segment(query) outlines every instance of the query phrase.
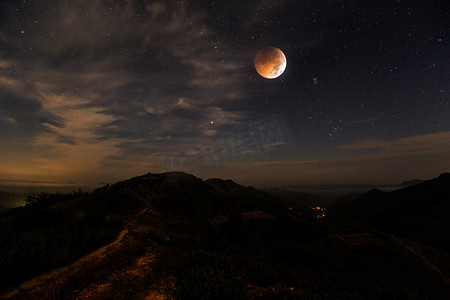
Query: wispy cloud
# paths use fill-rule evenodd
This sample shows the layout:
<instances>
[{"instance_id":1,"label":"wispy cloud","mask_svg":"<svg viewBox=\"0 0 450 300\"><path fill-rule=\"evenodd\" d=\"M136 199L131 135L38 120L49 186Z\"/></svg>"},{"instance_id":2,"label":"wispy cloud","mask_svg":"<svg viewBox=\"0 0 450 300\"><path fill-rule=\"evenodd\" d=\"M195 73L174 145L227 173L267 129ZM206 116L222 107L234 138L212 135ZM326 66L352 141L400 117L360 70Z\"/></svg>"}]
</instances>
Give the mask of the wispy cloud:
<instances>
[{"instance_id":1,"label":"wispy cloud","mask_svg":"<svg viewBox=\"0 0 450 300\"><path fill-rule=\"evenodd\" d=\"M17 120L13 118L8 116L4 116L0 115L0 124L1 122L6 123L10 125L18 125L18 121Z\"/></svg>"},{"instance_id":2,"label":"wispy cloud","mask_svg":"<svg viewBox=\"0 0 450 300\"><path fill-rule=\"evenodd\" d=\"M0 76L0 86L8 90L16 91L22 88L23 86L22 82L17 79L13 78L9 78L4 76Z\"/></svg>"},{"instance_id":3,"label":"wispy cloud","mask_svg":"<svg viewBox=\"0 0 450 300\"><path fill-rule=\"evenodd\" d=\"M261 187L287 185L347 184L397 184L403 181L418 178L424 179L433 178L444 172L450 172L450 132L441 132L433 134L415 136L384 141L362 141L345 147L349 151L342 156L317 160L297 161L280 161L256 162L249 164L237 163L221 164L219 168L214 169L207 165L195 169L196 174L203 177L214 177L233 178L244 184L256 185ZM380 151L371 154L360 153L360 149L371 149L375 147ZM273 174L283 174L274 178Z\"/></svg>"},{"instance_id":4,"label":"wispy cloud","mask_svg":"<svg viewBox=\"0 0 450 300\"><path fill-rule=\"evenodd\" d=\"M354 143L340 146L341 149L352 151L375 150L379 153L383 153L391 155L406 155L416 153L432 153L437 151L448 150L450 149L450 132L441 132L437 133L389 140L373 139L364 139Z\"/></svg>"},{"instance_id":5,"label":"wispy cloud","mask_svg":"<svg viewBox=\"0 0 450 300\"><path fill-rule=\"evenodd\" d=\"M43 11L48 13L36 15L32 28L16 19L15 28L23 28L23 32L1 32L6 37L0 41L9 47L18 49L15 55L0 56L0 90L9 98L17 97L36 104L32 123L21 121L28 108L14 105L12 114L2 117L1 122L20 127L21 131L30 133L26 140L2 148L2 157L8 157L9 165L1 171L18 175L27 173L37 175L80 173L90 173L88 166L103 168L120 164L131 170L157 164L162 156L170 152L189 156L190 151L216 137L224 126L241 122L246 115L238 111L228 111L220 105L225 101L235 100L246 96L240 86L244 84L245 76L241 71L245 57L237 51L230 51L230 45L217 38L215 30L205 24L206 13L189 11L177 1L158 1L144 5L134 0L118 5L107 5L103 0L77 2L67 1L43 1L30 3L36 12ZM27 158L21 161L17 155L18 147L31 149ZM14 15L15 11L12 5L10 13ZM26 43L26 53L21 43Z\"/></svg>"},{"instance_id":6,"label":"wispy cloud","mask_svg":"<svg viewBox=\"0 0 450 300\"><path fill-rule=\"evenodd\" d=\"M75 143L80 142L95 142L95 139L100 137L98 131L103 127L111 124L116 118L110 115L106 114L103 108L89 105L92 104L87 100L75 98L69 96L49 94L50 95L42 95L41 102L42 106L42 110L52 116L52 119L57 122L53 124L49 123L42 123L43 127L52 133L61 137L66 140L70 140Z\"/></svg>"}]
</instances>

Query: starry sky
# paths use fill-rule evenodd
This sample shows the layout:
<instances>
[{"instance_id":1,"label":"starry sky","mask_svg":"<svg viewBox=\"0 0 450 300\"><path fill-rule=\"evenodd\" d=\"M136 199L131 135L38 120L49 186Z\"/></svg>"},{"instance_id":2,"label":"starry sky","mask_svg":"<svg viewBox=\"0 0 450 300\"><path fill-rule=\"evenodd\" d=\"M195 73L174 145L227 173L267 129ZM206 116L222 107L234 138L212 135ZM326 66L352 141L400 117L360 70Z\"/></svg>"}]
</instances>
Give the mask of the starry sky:
<instances>
[{"instance_id":1,"label":"starry sky","mask_svg":"<svg viewBox=\"0 0 450 300\"><path fill-rule=\"evenodd\" d=\"M257 0L241 1L48 0L34 1L2 0L0 4L0 180L66 183L97 185L144 174L178 170L191 173L202 178L220 177L259 187L290 185L340 184L393 184L415 178L428 179L450 170L450 11L448 1L386 1ZM253 61L258 50L271 45L282 50L287 57L287 69L277 79L264 79L254 70Z\"/></svg>"}]
</instances>

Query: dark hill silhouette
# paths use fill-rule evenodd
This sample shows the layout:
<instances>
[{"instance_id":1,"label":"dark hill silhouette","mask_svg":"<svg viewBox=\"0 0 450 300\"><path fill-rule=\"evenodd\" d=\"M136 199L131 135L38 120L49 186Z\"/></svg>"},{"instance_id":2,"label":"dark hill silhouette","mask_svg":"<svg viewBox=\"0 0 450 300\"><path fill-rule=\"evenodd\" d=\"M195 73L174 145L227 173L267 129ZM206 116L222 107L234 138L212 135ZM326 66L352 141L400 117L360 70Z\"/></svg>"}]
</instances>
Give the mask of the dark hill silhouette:
<instances>
[{"instance_id":1,"label":"dark hill silhouette","mask_svg":"<svg viewBox=\"0 0 450 300\"><path fill-rule=\"evenodd\" d=\"M386 193L375 190L371 190L362 197L358 199L344 203L339 203L331 207L328 212L331 217L340 217L355 220L369 225L386 232L395 233L420 242L438 247L446 251L450 251L450 237L449 233L450 223L450 173L445 173L436 178L398 190Z\"/></svg>"},{"instance_id":2,"label":"dark hill silhouette","mask_svg":"<svg viewBox=\"0 0 450 300\"><path fill-rule=\"evenodd\" d=\"M124 215L149 206L162 211L169 217L178 216L188 218L204 217L209 219L219 214L229 213L231 211L261 209L275 211L282 209L273 196L253 188L239 185L230 180L212 179L204 181L192 175L181 172L171 172L160 174L149 174L137 177L95 190L93 196L117 213Z\"/></svg>"},{"instance_id":3,"label":"dark hill silhouette","mask_svg":"<svg viewBox=\"0 0 450 300\"><path fill-rule=\"evenodd\" d=\"M97 189L90 193L50 194L42 193L28 198L30 205L0 213L0 261L1 289L17 287L1 297L7 299L64 299L68 298L115 299L141 299L162 296L179 299L442 299L450 294L446 273L422 255L411 251L415 246L392 235L377 231L358 223L306 218L288 209L285 200L251 187L244 187L230 180L212 179L204 181L192 175L180 172L170 172L161 174L146 174ZM384 203L385 192L371 191L361 203L363 208L377 201ZM62 268L29 282L17 286L21 281L58 267ZM440 252L428 249L439 262L447 257ZM88 253L106 244L101 253Z\"/></svg>"}]
</instances>

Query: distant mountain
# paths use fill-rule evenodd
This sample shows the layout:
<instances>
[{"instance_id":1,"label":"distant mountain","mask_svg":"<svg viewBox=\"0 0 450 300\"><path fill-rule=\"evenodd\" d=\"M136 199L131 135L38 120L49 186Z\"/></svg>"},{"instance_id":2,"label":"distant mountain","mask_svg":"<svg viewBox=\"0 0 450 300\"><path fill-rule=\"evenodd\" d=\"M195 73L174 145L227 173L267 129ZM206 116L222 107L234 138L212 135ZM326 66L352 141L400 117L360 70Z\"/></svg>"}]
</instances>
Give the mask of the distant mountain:
<instances>
[{"instance_id":1,"label":"distant mountain","mask_svg":"<svg viewBox=\"0 0 450 300\"><path fill-rule=\"evenodd\" d=\"M405 181L398 185L399 186L406 187L418 184L423 182L426 180L415 179L411 180Z\"/></svg>"},{"instance_id":2,"label":"distant mountain","mask_svg":"<svg viewBox=\"0 0 450 300\"><path fill-rule=\"evenodd\" d=\"M395 233L420 242L438 247L450 252L450 236L449 232L450 224L450 173L445 173L434 179L426 181L401 189L390 192L383 192L376 190L371 190L363 196L355 200L342 203L337 203L328 209L329 216L355 220L369 225L386 232Z\"/></svg>"},{"instance_id":3,"label":"distant mountain","mask_svg":"<svg viewBox=\"0 0 450 300\"><path fill-rule=\"evenodd\" d=\"M286 194L274 191L269 193L240 185L230 180L214 179L203 180L181 171L159 174L148 174L102 187L90 193L80 192L61 194L42 193L28 198L29 205L0 213L0 290L2 299L64 299L69 298L118 299L235 299L444 299L450 292L448 284L446 254L432 248L425 248L434 261L413 251L416 246L393 235L373 229L359 222L310 218L289 209L290 205L307 206L321 200L306 194ZM355 210L373 207L376 202L384 203L386 194L374 189L356 202L350 201ZM435 196L430 203L440 203L441 196ZM434 184L422 188L429 192L435 189ZM385 214L383 203L378 211Z\"/></svg>"}]
</instances>

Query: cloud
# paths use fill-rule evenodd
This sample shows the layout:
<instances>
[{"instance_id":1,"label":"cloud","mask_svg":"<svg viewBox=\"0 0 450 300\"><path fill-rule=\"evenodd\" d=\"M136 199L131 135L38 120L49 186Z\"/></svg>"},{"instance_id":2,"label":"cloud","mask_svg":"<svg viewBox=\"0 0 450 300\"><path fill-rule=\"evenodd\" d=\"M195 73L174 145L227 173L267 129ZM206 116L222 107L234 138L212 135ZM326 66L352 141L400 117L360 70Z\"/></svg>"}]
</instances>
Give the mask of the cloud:
<instances>
[{"instance_id":1,"label":"cloud","mask_svg":"<svg viewBox=\"0 0 450 300\"><path fill-rule=\"evenodd\" d=\"M193 150L218 136L228 124L238 124L246 117L244 112L224 109L222 102L244 98L245 73L242 69L246 56L218 37L215 29L207 25L207 12L189 10L177 1L155 1L146 5L134 0L113 5L104 1L44 1L29 2L32 24L22 22L14 2L6 3L4 7L10 28L1 28L4 51L0 51L0 92L6 95L11 112L0 121L16 127L14 143L0 149L3 157L8 157L8 167L1 170L2 174L33 174L37 176L53 175L70 177L69 173L92 173L91 167L100 169L115 165L128 166L129 170L151 165L164 154L170 152L190 156ZM0 131L0 137L5 138L8 134ZM24 152L28 152L26 159L20 159ZM12 28L23 28L24 34ZM16 103L28 103L22 107Z\"/></svg>"},{"instance_id":2,"label":"cloud","mask_svg":"<svg viewBox=\"0 0 450 300\"><path fill-rule=\"evenodd\" d=\"M7 69L9 66L10 68L11 63L8 61L0 58L0 70Z\"/></svg>"},{"instance_id":3,"label":"cloud","mask_svg":"<svg viewBox=\"0 0 450 300\"><path fill-rule=\"evenodd\" d=\"M195 174L204 178L214 177L231 178L242 184L255 185L261 187L274 187L284 185L298 186L303 185L336 184L397 184L404 181L417 178L424 179L431 179L444 172L450 172L450 131L432 134L415 136L404 138L400 138L387 141L379 141L378 145L375 140L363 141L346 146L347 151L344 156L327 158L318 160L296 161L261 161L250 163L224 163L217 165L204 164L195 168ZM375 153L360 153L360 149L370 149L374 148L381 149ZM281 174L274 177L273 174Z\"/></svg>"},{"instance_id":4,"label":"cloud","mask_svg":"<svg viewBox=\"0 0 450 300\"><path fill-rule=\"evenodd\" d=\"M7 90L11 90L15 91L19 90L23 87L22 82L18 80L13 78L9 78L4 76L0 76L0 86L6 89Z\"/></svg>"},{"instance_id":5,"label":"cloud","mask_svg":"<svg viewBox=\"0 0 450 300\"><path fill-rule=\"evenodd\" d=\"M25 32L29 34L20 37L29 49L29 53L18 52L17 60L21 76L42 85L48 82L55 82L61 90L66 90L68 85L64 80L70 81L70 87L77 87L79 92L94 91L103 98L126 95L143 102L158 102L162 95L175 94L173 98L196 95L199 101L217 102L226 99L236 99L241 95L238 91L243 78L241 70L243 56L236 51L227 57L223 54L229 50L230 46L219 39L212 44L211 39L216 33L213 29L205 25L206 14L193 12L189 12L176 1L155 2L143 6L137 1L129 1L122 5L108 5L103 1L61 1L55 2L42 1L31 4L37 12L44 11L46 7L52 7L46 14L36 15L36 24ZM20 47L15 43L11 43L10 47ZM33 59L33 65L28 64L28 59ZM134 93L130 93L134 87Z\"/></svg>"},{"instance_id":6,"label":"cloud","mask_svg":"<svg viewBox=\"0 0 450 300\"><path fill-rule=\"evenodd\" d=\"M414 136L410 137L387 140L373 139L364 139L354 143L340 146L341 149L352 151L375 150L379 153L390 155L405 155L417 153L432 153L444 149L450 149L450 132L439 132L431 134Z\"/></svg>"},{"instance_id":7,"label":"cloud","mask_svg":"<svg viewBox=\"0 0 450 300\"><path fill-rule=\"evenodd\" d=\"M110 115L106 114L103 108L94 106L90 106L90 102L84 99L76 98L70 96L49 94L50 95L43 95L41 102L43 111L47 112L57 123L53 124L49 123L43 123L44 128L53 133L67 140L71 140L75 143L78 141L92 142L99 137L98 130L104 126L110 125L116 118Z\"/></svg>"},{"instance_id":8,"label":"cloud","mask_svg":"<svg viewBox=\"0 0 450 300\"><path fill-rule=\"evenodd\" d=\"M15 119L11 117L5 116L1 116L0 114L0 124L1 122L11 125L18 125L18 121Z\"/></svg>"}]
</instances>

